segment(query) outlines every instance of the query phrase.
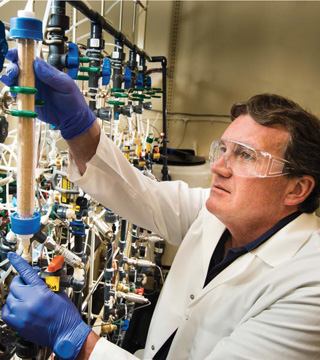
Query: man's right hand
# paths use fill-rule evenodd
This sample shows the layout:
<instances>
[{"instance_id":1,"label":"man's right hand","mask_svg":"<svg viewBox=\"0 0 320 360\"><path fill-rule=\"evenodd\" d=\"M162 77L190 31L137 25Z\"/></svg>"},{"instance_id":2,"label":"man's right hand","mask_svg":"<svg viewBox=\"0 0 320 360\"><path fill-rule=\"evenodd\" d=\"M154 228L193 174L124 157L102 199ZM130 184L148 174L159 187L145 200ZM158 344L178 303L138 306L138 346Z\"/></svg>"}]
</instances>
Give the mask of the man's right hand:
<instances>
[{"instance_id":1,"label":"man's right hand","mask_svg":"<svg viewBox=\"0 0 320 360\"><path fill-rule=\"evenodd\" d=\"M74 305L64 292L53 293L47 286L25 260L15 253L9 252L7 257L11 263L19 273L12 281L10 285L10 292L7 298L6 303L2 310L2 318L12 329L16 331L22 336L34 343L53 349L60 359L74 360L78 355L86 339L91 332L91 328L83 322L79 313ZM95 337L91 351L97 340Z\"/></svg>"},{"instance_id":2,"label":"man's right hand","mask_svg":"<svg viewBox=\"0 0 320 360\"><path fill-rule=\"evenodd\" d=\"M35 86L38 90L36 98L45 101L45 105L41 107L36 106L36 110L38 114L39 119L57 127L60 131L64 139L69 140L74 138L86 132L93 124L95 120L95 116L88 106L81 92L73 80L66 74L56 69L40 58L36 58L34 62L35 78ZM17 49L10 49L5 57L12 62L7 69L7 75L1 76L0 80L8 86L17 85L19 70L17 65L18 57Z\"/></svg>"}]
</instances>

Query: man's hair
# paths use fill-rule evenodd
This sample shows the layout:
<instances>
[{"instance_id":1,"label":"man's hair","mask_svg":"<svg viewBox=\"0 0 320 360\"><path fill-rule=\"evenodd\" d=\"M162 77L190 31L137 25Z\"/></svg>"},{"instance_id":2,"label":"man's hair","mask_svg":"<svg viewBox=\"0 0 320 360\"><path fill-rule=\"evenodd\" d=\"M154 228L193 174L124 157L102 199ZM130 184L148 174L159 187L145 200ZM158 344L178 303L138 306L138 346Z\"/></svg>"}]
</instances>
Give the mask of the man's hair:
<instances>
[{"instance_id":1,"label":"man's hair","mask_svg":"<svg viewBox=\"0 0 320 360\"><path fill-rule=\"evenodd\" d=\"M285 150L284 158L290 162L293 168L288 176L293 177L298 177L304 175L311 175L315 181L315 186L311 193L306 200L299 205L299 210L306 213L312 213L319 207L320 187L320 121L317 117L305 110L296 103L283 97L272 94L262 94L251 97L247 102L233 104L231 111L231 119L232 121L239 116L247 114L251 116L256 122L264 126L271 127L276 124L280 125L289 132L289 140Z\"/></svg>"}]
</instances>

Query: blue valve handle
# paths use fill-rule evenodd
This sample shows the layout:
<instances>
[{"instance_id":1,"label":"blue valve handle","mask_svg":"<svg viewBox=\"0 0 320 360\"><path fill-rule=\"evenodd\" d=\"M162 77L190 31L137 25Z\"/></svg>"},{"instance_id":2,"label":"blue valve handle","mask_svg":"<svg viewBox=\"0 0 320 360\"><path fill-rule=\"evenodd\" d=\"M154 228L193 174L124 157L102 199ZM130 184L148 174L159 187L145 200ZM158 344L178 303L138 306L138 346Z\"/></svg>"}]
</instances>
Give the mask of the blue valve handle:
<instances>
[{"instance_id":1,"label":"blue valve handle","mask_svg":"<svg viewBox=\"0 0 320 360\"><path fill-rule=\"evenodd\" d=\"M124 83L125 90L126 89L130 89L131 87L132 78L131 71L130 69L126 67L125 69L124 80L125 85Z\"/></svg>"},{"instance_id":2,"label":"blue valve handle","mask_svg":"<svg viewBox=\"0 0 320 360\"><path fill-rule=\"evenodd\" d=\"M102 85L104 85L104 86L109 84L111 75L111 63L110 59L106 58L103 59L102 76Z\"/></svg>"},{"instance_id":3,"label":"blue valve handle","mask_svg":"<svg viewBox=\"0 0 320 360\"><path fill-rule=\"evenodd\" d=\"M3 67L4 60L6 55L8 51L8 46L5 35L5 27L2 21L0 21L0 72L2 71Z\"/></svg>"},{"instance_id":4,"label":"blue valve handle","mask_svg":"<svg viewBox=\"0 0 320 360\"><path fill-rule=\"evenodd\" d=\"M139 88L143 88L143 75L142 73L138 73L136 84L136 87Z\"/></svg>"},{"instance_id":5,"label":"blue valve handle","mask_svg":"<svg viewBox=\"0 0 320 360\"><path fill-rule=\"evenodd\" d=\"M151 84L152 86L152 81L151 76L147 76L146 79L146 86L147 88L151 88L152 87Z\"/></svg>"},{"instance_id":6,"label":"blue valve handle","mask_svg":"<svg viewBox=\"0 0 320 360\"><path fill-rule=\"evenodd\" d=\"M69 76L73 79L77 78L78 70L80 63L79 56L78 47L76 44L72 43L68 43L68 54L66 60L67 72Z\"/></svg>"}]
</instances>

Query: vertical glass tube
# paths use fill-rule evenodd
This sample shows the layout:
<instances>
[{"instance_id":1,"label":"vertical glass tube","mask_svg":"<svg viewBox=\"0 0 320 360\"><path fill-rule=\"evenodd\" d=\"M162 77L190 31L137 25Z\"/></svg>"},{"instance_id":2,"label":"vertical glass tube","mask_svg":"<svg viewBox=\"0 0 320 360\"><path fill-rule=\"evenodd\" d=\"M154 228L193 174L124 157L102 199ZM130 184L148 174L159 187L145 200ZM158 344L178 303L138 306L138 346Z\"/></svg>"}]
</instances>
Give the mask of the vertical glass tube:
<instances>
[{"instance_id":1,"label":"vertical glass tube","mask_svg":"<svg viewBox=\"0 0 320 360\"><path fill-rule=\"evenodd\" d=\"M34 190L35 156L35 119L20 117L18 125L18 146L17 150L18 154L17 175L17 211L20 218L33 218L35 202ZM34 87L35 81L33 66L35 58L36 41L32 39L21 38L17 39L18 51L18 63L20 71L19 76L19 86ZM18 110L34 111L34 103L35 99L34 95L26 94L18 94Z\"/></svg>"}]
</instances>

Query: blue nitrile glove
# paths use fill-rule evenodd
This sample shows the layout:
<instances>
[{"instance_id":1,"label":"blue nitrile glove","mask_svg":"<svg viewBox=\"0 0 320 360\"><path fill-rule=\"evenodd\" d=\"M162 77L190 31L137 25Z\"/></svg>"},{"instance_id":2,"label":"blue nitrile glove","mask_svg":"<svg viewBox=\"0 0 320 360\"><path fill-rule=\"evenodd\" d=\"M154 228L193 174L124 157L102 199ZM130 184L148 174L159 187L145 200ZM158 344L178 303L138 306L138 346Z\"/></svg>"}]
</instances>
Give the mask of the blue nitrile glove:
<instances>
[{"instance_id":1,"label":"blue nitrile glove","mask_svg":"<svg viewBox=\"0 0 320 360\"><path fill-rule=\"evenodd\" d=\"M17 49L9 49L8 52L5 57L13 63L8 64L6 68L6 71L7 75L2 75L1 74L0 79L5 85L10 86L16 85L18 81L19 70L17 62Z\"/></svg>"},{"instance_id":2,"label":"blue nitrile glove","mask_svg":"<svg viewBox=\"0 0 320 360\"><path fill-rule=\"evenodd\" d=\"M20 275L16 276L12 281L10 287L10 292L7 298L6 303L2 310L2 319L14 330L31 342L53 349L60 359L67 359L74 360L77 356L91 330L89 326L82 321L81 317L76 308L64 292L59 293L55 293L49 289L32 268L20 256L15 253L10 252L7 257Z\"/></svg>"},{"instance_id":3,"label":"blue nitrile glove","mask_svg":"<svg viewBox=\"0 0 320 360\"><path fill-rule=\"evenodd\" d=\"M57 127L60 131L64 139L69 140L87 131L94 123L96 117L90 109L79 89L70 76L56 69L40 58L36 58L34 62L35 78L35 87L39 90L36 95L36 99L44 100L46 104L42 107L35 106L39 119ZM17 60L17 50L13 48L6 56L13 63L9 65L10 74L7 69L7 75L1 76L0 80L9 86L17 83L18 68L16 64Z\"/></svg>"}]
</instances>

